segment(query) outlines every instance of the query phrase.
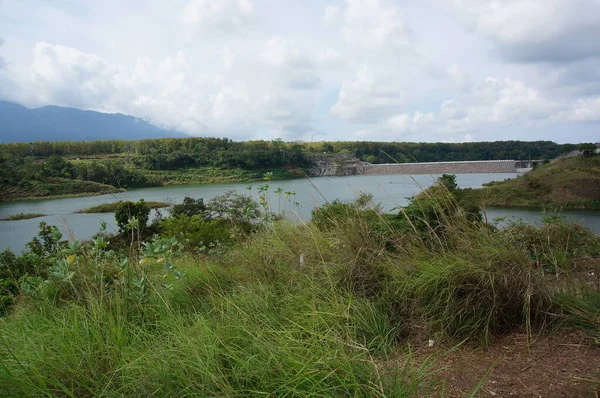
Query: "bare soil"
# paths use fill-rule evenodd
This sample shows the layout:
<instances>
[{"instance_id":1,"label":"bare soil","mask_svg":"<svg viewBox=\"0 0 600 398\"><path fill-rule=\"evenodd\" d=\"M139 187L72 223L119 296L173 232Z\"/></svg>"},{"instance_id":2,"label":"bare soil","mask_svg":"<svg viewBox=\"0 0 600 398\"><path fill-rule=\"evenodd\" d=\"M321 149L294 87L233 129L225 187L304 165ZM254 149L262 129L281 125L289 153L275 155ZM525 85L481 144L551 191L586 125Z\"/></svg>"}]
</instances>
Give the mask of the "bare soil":
<instances>
[{"instance_id":1,"label":"bare soil","mask_svg":"<svg viewBox=\"0 0 600 398\"><path fill-rule=\"evenodd\" d=\"M468 397L491 367L494 367L476 396L500 398L507 397L600 397L600 347L594 345L589 337L581 333L572 333L539 337L532 345L528 347L526 334L513 334L500 339L487 348L476 348L463 346L448 354L439 361L437 366L441 369L437 376L440 380L439 387L440 396L444 383L444 397ZM433 353L443 351L444 347L434 347L420 350L416 356L417 362Z\"/></svg>"}]
</instances>

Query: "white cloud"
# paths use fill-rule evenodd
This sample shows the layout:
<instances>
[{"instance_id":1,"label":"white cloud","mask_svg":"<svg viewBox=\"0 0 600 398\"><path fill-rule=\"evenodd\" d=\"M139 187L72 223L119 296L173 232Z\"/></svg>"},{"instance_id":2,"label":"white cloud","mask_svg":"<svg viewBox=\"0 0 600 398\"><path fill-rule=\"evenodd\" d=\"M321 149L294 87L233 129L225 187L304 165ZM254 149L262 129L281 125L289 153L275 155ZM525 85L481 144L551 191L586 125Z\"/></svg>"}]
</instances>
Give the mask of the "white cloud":
<instances>
[{"instance_id":1,"label":"white cloud","mask_svg":"<svg viewBox=\"0 0 600 398\"><path fill-rule=\"evenodd\" d=\"M378 124L375 129L361 129L355 135L358 139L370 135L377 135L393 140L399 140L426 134L440 140L454 140L458 136L460 141L473 140L473 133L481 133L492 127L519 125L529 126L543 124L559 110L569 106L565 103L558 103L543 96L537 89L528 86L521 81L516 81L508 78L500 79L488 77L471 91L444 101L436 113L428 112L399 113Z\"/></svg>"},{"instance_id":2,"label":"white cloud","mask_svg":"<svg viewBox=\"0 0 600 398\"><path fill-rule=\"evenodd\" d=\"M6 62L2 56L0 56L0 71L6 67ZM1 36L0 39L0 47L1 49L5 42L5 41Z\"/></svg>"},{"instance_id":3,"label":"white cloud","mask_svg":"<svg viewBox=\"0 0 600 398\"><path fill-rule=\"evenodd\" d=\"M400 8L394 5L389 5L383 0L346 0L346 7L344 13L344 24L342 31L344 38L350 43L367 47L381 49L386 48L386 52L392 49L404 49L410 46L411 41L409 31Z\"/></svg>"},{"instance_id":4,"label":"white cloud","mask_svg":"<svg viewBox=\"0 0 600 398\"><path fill-rule=\"evenodd\" d=\"M238 33L241 28L251 22L254 14L254 3L250 0L188 0L181 15L181 20L194 31L200 31L217 30L226 33Z\"/></svg>"},{"instance_id":5,"label":"white cloud","mask_svg":"<svg viewBox=\"0 0 600 398\"><path fill-rule=\"evenodd\" d=\"M559 120L575 122L600 122L600 97L593 98L579 99L573 104L572 108L562 112L557 115L556 119Z\"/></svg>"},{"instance_id":6,"label":"white cloud","mask_svg":"<svg viewBox=\"0 0 600 398\"><path fill-rule=\"evenodd\" d=\"M334 23L337 19L340 13L340 7L334 6L327 6L324 12L323 21L326 25L330 25Z\"/></svg>"},{"instance_id":7,"label":"white cloud","mask_svg":"<svg viewBox=\"0 0 600 398\"><path fill-rule=\"evenodd\" d=\"M498 46L502 54L512 60L521 61L535 61L562 62L597 56L600 50L600 41L595 39L600 35L600 1L594 0L454 0L458 7L468 15L476 31L492 39Z\"/></svg>"},{"instance_id":8,"label":"white cloud","mask_svg":"<svg viewBox=\"0 0 600 398\"><path fill-rule=\"evenodd\" d=\"M403 92L400 86L388 77L381 75L376 75L368 66L363 66L359 70L353 77L342 84L339 94L338 100L331 109L331 114L340 119L347 121L359 123L367 123L376 122L389 115L399 111L399 109L404 103Z\"/></svg>"},{"instance_id":9,"label":"white cloud","mask_svg":"<svg viewBox=\"0 0 600 398\"><path fill-rule=\"evenodd\" d=\"M98 55L85 53L68 47L41 42L35 45L30 73L23 77L22 83L30 87L28 102L47 103L111 112L121 112L148 119L158 125L191 133L215 134L249 138L258 133L290 136L291 131L298 131L298 125L310 125L311 114L314 103L314 90L319 86L320 81L308 59L290 43L276 39L265 42L264 63L257 59L255 64L233 65L233 55L225 51L223 64L227 66L218 73L198 73L198 67L183 50L156 63L146 58L140 58L133 69L112 64ZM260 70L264 73L253 80L239 79L240 70L244 72Z\"/></svg>"},{"instance_id":10,"label":"white cloud","mask_svg":"<svg viewBox=\"0 0 600 398\"><path fill-rule=\"evenodd\" d=\"M241 139L282 137L292 139L309 139L313 134L329 140L354 138L462 141L473 139L524 139L523 129L536 130L538 137L562 141L588 141L600 122L600 40L600 0L455 0L449 7L445 1L350 0L290 2L259 0L146 0L87 2L47 2L40 0L2 0L1 32L6 41L0 48L0 96L31 106L50 104L129 114L149 120L158 125L188 132Z\"/></svg>"}]
</instances>

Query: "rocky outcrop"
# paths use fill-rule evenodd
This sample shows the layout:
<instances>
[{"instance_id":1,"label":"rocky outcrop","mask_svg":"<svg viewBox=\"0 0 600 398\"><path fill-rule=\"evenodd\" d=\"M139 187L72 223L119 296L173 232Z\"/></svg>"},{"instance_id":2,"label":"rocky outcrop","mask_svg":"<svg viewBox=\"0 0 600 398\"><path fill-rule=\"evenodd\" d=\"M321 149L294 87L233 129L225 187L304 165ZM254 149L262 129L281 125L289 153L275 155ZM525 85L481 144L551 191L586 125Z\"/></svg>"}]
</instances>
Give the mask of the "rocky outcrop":
<instances>
[{"instance_id":1,"label":"rocky outcrop","mask_svg":"<svg viewBox=\"0 0 600 398\"><path fill-rule=\"evenodd\" d=\"M363 174L366 168L365 163L350 155L346 154L311 154L309 157L312 166L309 170L309 175L314 177L323 176L346 176Z\"/></svg>"}]
</instances>

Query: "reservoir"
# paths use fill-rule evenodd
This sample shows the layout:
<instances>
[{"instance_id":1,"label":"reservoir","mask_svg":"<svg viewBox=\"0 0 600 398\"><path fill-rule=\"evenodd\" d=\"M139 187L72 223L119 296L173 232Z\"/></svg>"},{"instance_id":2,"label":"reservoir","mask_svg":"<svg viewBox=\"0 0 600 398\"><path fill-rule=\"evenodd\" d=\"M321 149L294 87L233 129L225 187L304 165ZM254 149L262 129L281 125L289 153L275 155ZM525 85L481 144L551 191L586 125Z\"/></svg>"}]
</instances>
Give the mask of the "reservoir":
<instances>
[{"instance_id":1,"label":"reservoir","mask_svg":"<svg viewBox=\"0 0 600 398\"><path fill-rule=\"evenodd\" d=\"M98 196L20 202L0 203L0 218L22 213L42 213L48 216L28 220L8 221L0 221L0 251L9 248L18 253L38 233L38 224L42 221L58 227L66 237L72 237L81 241L89 239L99 231L100 221L106 221L108 232L117 232L113 213L91 214L78 214L77 211L96 205L123 200L136 201L143 198L147 201L163 201L173 203L180 203L184 197L203 198L205 202L216 196L231 190L257 197L261 182L248 183L193 185L158 187L132 190L122 193ZM411 197L433 184L439 175L358 175L360 176L324 177L270 182L269 195L272 210L276 212L285 212L289 218L299 221L308 221L314 207L336 199L349 202L354 199L362 192L373 195L373 201L382 205L383 211L388 212L397 207L406 205ZM508 208L489 208L485 210L489 223L498 218L509 219L522 219L526 221L540 222L543 216L540 209ZM487 174L456 174L457 182L460 188L478 188L487 182L514 178L519 174L513 173L489 173ZM581 222L596 232L600 234L600 211L565 211L561 213L569 220ZM278 194L273 191L279 188L284 192L295 192L295 195Z\"/></svg>"}]
</instances>

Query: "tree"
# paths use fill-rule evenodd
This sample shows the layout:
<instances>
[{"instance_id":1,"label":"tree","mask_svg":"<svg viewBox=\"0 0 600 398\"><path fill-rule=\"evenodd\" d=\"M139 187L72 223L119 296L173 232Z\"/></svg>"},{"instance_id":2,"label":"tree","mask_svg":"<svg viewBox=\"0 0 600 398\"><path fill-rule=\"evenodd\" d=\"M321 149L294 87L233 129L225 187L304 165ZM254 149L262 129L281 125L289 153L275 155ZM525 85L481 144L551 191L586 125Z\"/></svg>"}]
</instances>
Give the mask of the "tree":
<instances>
[{"instance_id":1,"label":"tree","mask_svg":"<svg viewBox=\"0 0 600 398\"><path fill-rule=\"evenodd\" d=\"M182 203L174 205L172 211L172 215L175 217L180 215L184 215L190 217L198 215L205 218L207 208L202 198L196 199L189 197L185 197Z\"/></svg>"},{"instance_id":2,"label":"tree","mask_svg":"<svg viewBox=\"0 0 600 398\"><path fill-rule=\"evenodd\" d=\"M137 228L141 231L146 227L149 217L150 209L143 199L141 199L137 202L125 201L120 201L115 212L115 219L119 228L120 232L125 232L131 230L130 221L134 219L137 220Z\"/></svg>"},{"instance_id":3,"label":"tree","mask_svg":"<svg viewBox=\"0 0 600 398\"><path fill-rule=\"evenodd\" d=\"M591 143L587 143L585 144L581 144L579 147L579 152L580 150L583 154L583 156L589 157L594 155L596 149L596 145Z\"/></svg>"}]
</instances>

